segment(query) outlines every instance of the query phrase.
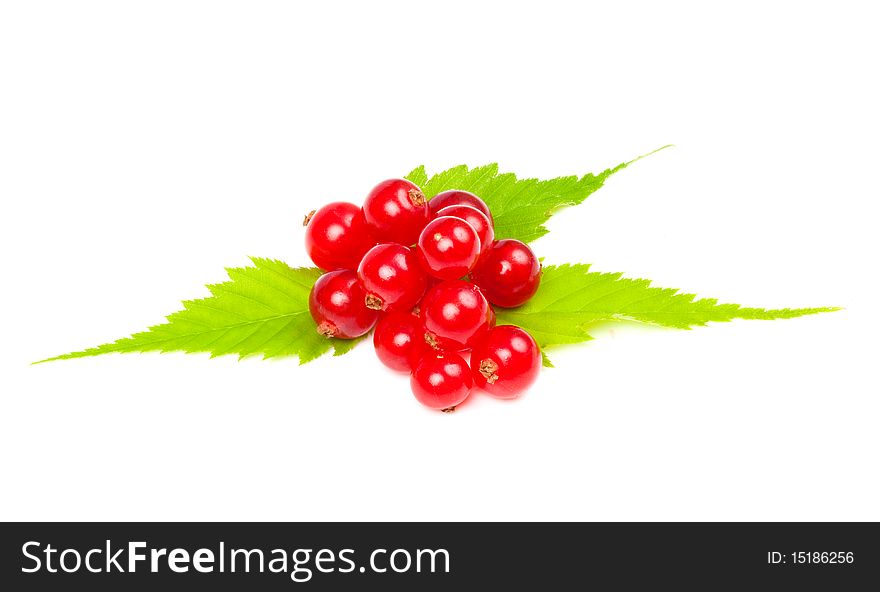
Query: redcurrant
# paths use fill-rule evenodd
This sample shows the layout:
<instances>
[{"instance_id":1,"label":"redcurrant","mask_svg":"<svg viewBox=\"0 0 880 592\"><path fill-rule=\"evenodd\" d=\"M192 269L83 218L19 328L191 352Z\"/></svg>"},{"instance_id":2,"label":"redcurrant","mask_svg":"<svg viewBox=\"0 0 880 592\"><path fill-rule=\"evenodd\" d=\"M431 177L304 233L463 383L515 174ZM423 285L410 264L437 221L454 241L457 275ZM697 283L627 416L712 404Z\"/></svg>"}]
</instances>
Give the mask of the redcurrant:
<instances>
[{"instance_id":1,"label":"redcurrant","mask_svg":"<svg viewBox=\"0 0 880 592\"><path fill-rule=\"evenodd\" d=\"M461 278L471 271L476 263L481 250L481 243L476 231L469 223L460 218L449 216L441 216L428 223L420 235L418 241L418 252L425 271L434 277L444 280Z\"/></svg>"},{"instance_id":2,"label":"redcurrant","mask_svg":"<svg viewBox=\"0 0 880 592\"><path fill-rule=\"evenodd\" d=\"M466 205L474 207L482 212L492 223L493 219L488 205L481 199L472 193L461 190L449 190L437 194L428 202L431 214L436 215L439 210L448 206L455 205Z\"/></svg>"},{"instance_id":3,"label":"redcurrant","mask_svg":"<svg viewBox=\"0 0 880 592\"><path fill-rule=\"evenodd\" d=\"M412 373L410 381L412 390L416 398L424 405L433 409L451 411L468 397L473 386L473 380L470 370L465 361L459 354L452 352L434 352L423 356Z\"/></svg>"},{"instance_id":4,"label":"redcurrant","mask_svg":"<svg viewBox=\"0 0 880 592\"><path fill-rule=\"evenodd\" d=\"M425 325L425 340L432 348L440 350L460 350L469 349L477 339L494 326L495 316L487 300L476 286L463 280L452 280L439 283L429 290L422 301L420 313Z\"/></svg>"},{"instance_id":5,"label":"redcurrant","mask_svg":"<svg viewBox=\"0 0 880 592\"><path fill-rule=\"evenodd\" d=\"M366 334L375 325L379 312L369 309L365 304L365 294L359 284L356 272L349 270L339 270L326 273L319 277L313 286L309 298L309 307L311 314L317 325L317 332L327 337L350 339Z\"/></svg>"},{"instance_id":6,"label":"redcurrant","mask_svg":"<svg viewBox=\"0 0 880 592\"><path fill-rule=\"evenodd\" d=\"M480 240L481 248L481 253L486 252L491 246L494 241L494 230L492 224L487 216L482 212L473 206L461 205L455 205L442 208L437 212L436 216L452 216L466 221L474 228Z\"/></svg>"},{"instance_id":7,"label":"redcurrant","mask_svg":"<svg viewBox=\"0 0 880 592\"><path fill-rule=\"evenodd\" d=\"M308 215L303 223L306 227L305 236L306 251L314 263L323 270L330 271L338 269L356 269L361 258L375 243L370 235L361 208L349 202L332 202Z\"/></svg>"},{"instance_id":8,"label":"redcurrant","mask_svg":"<svg viewBox=\"0 0 880 592\"><path fill-rule=\"evenodd\" d=\"M531 335L521 328L511 325L497 326L487 333L473 348L471 359L472 374L476 385L498 398L514 398L528 388L535 380L541 367L542 359L539 347Z\"/></svg>"},{"instance_id":9,"label":"redcurrant","mask_svg":"<svg viewBox=\"0 0 880 592\"><path fill-rule=\"evenodd\" d=\"M425 196L418 186L405 179L390 179L378 184L367 196L363 206L364 218L378 241L399 243L408 246L414 244L429 219L429 212Z\"/></svg>"},{"instance_id":10,"label":"redcurrant","mask_svg":"<svg viewBox=\"0 0 880 592\"><path fill-rule=\"evenodd\" d=\"M393 312L385 315L377 322L373 337L374 348L381 362L393 370L411 372L424 354L428 353L429 348L424 339L424 327L420 318L410 312Z\"/></svg>"},{"instance_id":11,"label":"redcurrant","mask_svg":"<svg viewBox=\"0 0 880 592\"><path fill-rule=\"evenodd\" d=\"M374 310L393 311L409 311L416 306L424 293L427 285L427 276L418 261L418 257L414 250L398 244L378 244L365 254L358 267L357 274L361 285L366 295L366 306Z\"/></svg>"},{"instance_id":12,"label":"redcurrant","mask_svg":"<svg viewBox=\"0 0 880 592\"><path fill-rule=\"evenodd\" d=\"M525 243L514 239L503 239L495 242L484 254L471 274L472 281L481 288L489 302L500 307L513 307L520 306L532 297L538 289L541 277L541 265L534 253Z\"/></svg>"}]
</instances>

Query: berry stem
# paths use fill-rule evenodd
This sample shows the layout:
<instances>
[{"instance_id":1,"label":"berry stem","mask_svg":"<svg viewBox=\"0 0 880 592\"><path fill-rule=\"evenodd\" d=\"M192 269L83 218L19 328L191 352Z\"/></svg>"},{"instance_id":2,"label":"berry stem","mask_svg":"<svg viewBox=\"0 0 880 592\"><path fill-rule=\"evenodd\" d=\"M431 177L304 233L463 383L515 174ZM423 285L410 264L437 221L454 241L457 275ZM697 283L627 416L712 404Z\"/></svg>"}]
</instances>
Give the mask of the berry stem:
<instances>
[{"instance_id":1,"label":"berry stem","mask_svg":"<svg viewBox=\"0 0 880 592\"><path fill-rule=\"evenodd\" d=\"M499 366L491 359L482 359L480 363L479 371L489 384L494 384L498 378L497 371Z\"/></svg>"},{"instance_id":2,"label":"berry stem","mask_svg":"<svg viewBox=\"0 0 880 592\"><path fill-rule=\"evenodd\" d=\"M374 310L382 310L383 304L383 300L377 296L371 294L367 294L365 298L365 304L367 308Z\"/></svg>"},{"instance_id":3,"label":"berry stem","mask_svg":"<svg viewBox=\"0 0 880 592\"><path fill-rule=\"evenodd\" d=\"M440 350L440 344L438 339L436 335L430 332L425 332L424 337L425 342L432 348L435 350Z\"/></svg>"},{"instance_id":4,"label":"berry stem","mask_svg":"<svg viewBox=\"0 0 880 592\"><path fill-rule=\"evenodd\" d=\"M331 338L337 335L337 329L335 325L330 322L325 320L317 325L317 332L324 337Z\"/></svg>"}]
</instances>

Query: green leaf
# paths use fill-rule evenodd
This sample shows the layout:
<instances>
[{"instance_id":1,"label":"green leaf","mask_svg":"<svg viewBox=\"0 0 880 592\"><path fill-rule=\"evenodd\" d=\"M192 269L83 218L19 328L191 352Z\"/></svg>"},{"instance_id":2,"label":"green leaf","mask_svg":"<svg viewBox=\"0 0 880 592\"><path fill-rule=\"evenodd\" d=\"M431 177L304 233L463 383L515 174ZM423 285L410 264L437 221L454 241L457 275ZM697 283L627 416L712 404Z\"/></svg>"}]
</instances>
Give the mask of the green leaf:
<instances>
[{"instance_id":1,"label":"green leaf","mask_svg":"<svg viewBox=\"0 0 880 592\"><path fill-rule=\"evenodd\" d=\"M229 282L207 286L212 296L183 302L183 310L169 315L166 323L104 345L43 360L47 361L117 353L159 351L204 352L216 356L234 354L241 358L257 354L267 358L297 355L302 365L333 349L335 357L349 352L360 340L331 340L318 335L308 309L308 294L321 271L315 268L293 268L277 260L252 258L253 266L228 269ZM516 324L528 330L543 348L554 345L578 343L592 339L587 330L591 324L602 321L636 321L683 329L713 321L728 321L734 319L780 319L832 311L837 308L775 309L746 308L735 304L720 304L714 299L699 299L672 289L652 288L648 280L622 278L621 274L590 272L588 264L546 266L541 286L535 297L519 309L497 309L498 324ZM421 186L429 198L446 189L464 189L480 195L494 211L496 238L516 238L528 242L548 233L543 225L560 207L578 204L603 185L606 179L643 156L594 175L562 177L550 180L518 179L511 173L499 173L497 164L473 168L458 166L428 177L424 165L412 170L406 177ZM554 366L544 353L543 366Z\"/></svg>"},{"instance_id":2,"label":"green leaf","mask_svg":"<svg viewBox=\"0 0 880 592\"><path fill-rule=\"evenodd\" d=\"M471 168L464 165L457 166L428 177L424 166L419 166L405 177L420 186L428 198L446 190L457 189L469 191L481 197L487 204L492 212L495 224L495 235L497 239L513 238L526 242L534 241L548 232L544 224L559 208L580 204L594 192L602 187L607 178L642 158L668 147L664 146L650 153L603 171L597 175L567 176L548 180L528 179L519 179L512 173L499 173L497 163Z\"/></svg>"},{"instance_id":3,"label":"green leaf","mask_svg":"<svg viewBox=\"0 0 880 592\"><path fill-rule=\"evenodd\" d=\"M315 268L293 268L277 260L252 258L253 266L227 269L230 281L208 286L211 297L183 302L183 310L169 315L165 323L108 344L52 358L46 361L84 357L117 352L205 352L215 356L234 354L242 358L253 354L268 358L297 355L301 364L313 360L332 348L337 356L351 350L359 340L340 340L328 339L318 334L308 309L308 298L311 287L322 272Z\"/></svg>"},{"instance_id":4,"label":"green leaf","mask_svg":"<svg viewBox=\"0 0 880 592\"><path fill-rule=\"evenodd\" d=\"M651 287L649 280L623 278L621 273L590 272L586 263L544 267L541 287L532 299L517 309L496 309L498 324L513 324L524 328L531 333L542 347L582 342L592 339L587 330L591 324L602 321L635 321L682 329L703 325L709 322L723 322L735 319L782 319L838 310L833 308L768 309L742 307L736 304L719 304L716 299L696 299L694 294L680 293L675 289Z\"/></svg>"},{"instance_id":5,"label":"green leaf","mask_svg":"<svg viewBox=\"0 0 880 592\"><path fill-rule=\"evenodd\" d=\"M404 177L414 183L420 187L424 187L427 185L428 179L425 166L423 165L419 165ZM436 193L429 196L429 197L433 197Z\"/></svg>"}]
</instances>

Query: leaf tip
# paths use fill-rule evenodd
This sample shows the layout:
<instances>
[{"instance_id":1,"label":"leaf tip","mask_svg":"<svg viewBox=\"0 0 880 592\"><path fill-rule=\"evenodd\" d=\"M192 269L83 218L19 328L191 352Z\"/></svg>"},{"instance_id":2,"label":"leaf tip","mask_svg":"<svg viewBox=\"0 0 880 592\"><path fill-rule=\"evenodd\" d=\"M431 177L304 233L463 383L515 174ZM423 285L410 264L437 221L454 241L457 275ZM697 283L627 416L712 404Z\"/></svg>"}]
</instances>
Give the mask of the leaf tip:
<instances>
[{"instance_id":1,"label":"leaf tip","mask_svg":"<svg viewBox=\"0 0 880 592\"><path fill-rule=\"evenodd\" d=\"M676 146L673 144L667 144L635 158L620 165L611 171L616 173L616 171L626 167L639 161L669 148L673 148Z\"/></svg>"},{"instance_id":2,"label":"leaf tip","mask_svg":"<svg viewBox=\"0 0 880 592\"><path fill-rule=\"evenodd\" d=\"M30 363L29 365L32 366L44 364L50 362L56 361L73 358L78 356L74 354L63 354L54 356L36 361Z\"/></svg>"}]
</instances>

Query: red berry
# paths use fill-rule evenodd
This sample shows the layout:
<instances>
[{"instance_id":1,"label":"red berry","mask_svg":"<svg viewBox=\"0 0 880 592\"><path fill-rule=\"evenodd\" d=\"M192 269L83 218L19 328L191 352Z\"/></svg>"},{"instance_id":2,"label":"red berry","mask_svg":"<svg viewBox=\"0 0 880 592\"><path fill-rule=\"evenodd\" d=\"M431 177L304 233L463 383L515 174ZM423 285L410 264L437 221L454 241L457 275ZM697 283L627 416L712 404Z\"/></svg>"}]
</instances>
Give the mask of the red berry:
<instances>
[{"instance_id":1,"label":"red berry","mask_svg":"<svg viewBox=\"0 0 880 592\"><path fill-rule=\"evenodd\" d=\"M370 309L388 311L409 311L416 306L424 293L427 285L427 275L420 266L417 255L414 250L400 244L378 244L365 254L357 270L357 276L366 295L366 304Z\"/></svg>"},{"instance_id":2,"label":"red berry","mask_svg":"<svg viewBox=\"0 0 880 592\"><path fill-rule=\"evenodd\" d=\"M477 339L494 326L495 316L486 299L477 287L468 282L460 280L443 281L429 290L422 302L420 314L425 326L425 340L434 348L440 350L460 350L469 349Z\"/></svg>"},{"instance_id":3,"label":"red berry","mask_svg":"<svg viewBox=\"0 0 880 592\"><path fill-rule=\"evenodd\" d=\"M338 269L356 269L362 257L375 243L369 233L361 208L349 202L333 202L311 213L303 222L306 227L305 238L306 251L314 263L323 270L330 271Z\"/></svg>"},{"instance_id":4,"label":"red berry","mask_svg":"<svg viewBox=\"0 0 880 592\"><path fill-rule=\"evenodd\" d=\"M486 252L491 246L494 241L494 230L492 224L487 216L482 212L473 206L461 205L454 205L442 208L436 213L437 217L444 216L452 216L466 221L474 228L480 240L481 248L481 253Z\"/></svg>"},{"instance_id":5,"label":"red berry","mask_svg":"<svg viewBox=\"0 0 880 592\"><path fill-rule=\"evenodd\" d=\"M418 241L418 251L422 265L429 274L439 279L448 280L464 277L475 266L481 250L481 243L476 231L469 223L460 218L449 216L441 216L429 222L420 235Z\"/></svg>"},{"instance_id":6,"label":"red berry","mask_svg":"<svg viewBox=\"0 0 880 592\"><path fill-rule=\"evenodd\" d=\"M471 358L472 373L476 385L498 398L514 398L527 389L536 379L541 367L542 361L540 350L534 339L523 329L511 325L497 326L487 333L474 347Z\"/></svg>"},{"instance_id":7,"label":"red berry","mask_svg":"<svg viewBox=\"0 0 880 592\"><path fill-rule=\"evenodd\" d=\"M375 325L379 312L369 309L365 304L365 294L359 284L356 272L349 270L339 270L326 273L319 277L313 286L309 298L309 307L311 314L317 325L317 332L327 337L350 339L366 334Z\"/></svg>"},{"instance_id":8,"label":"red berry","mask_svg":"<svg viewBox=\"0 0 880 592\"><path fill-rule=\"evenodd\" d=\"M391 179L382 182L372 189L366 198L363 207L364 217L373 234L379 241L394 242L409 246L415 243L420 233L429 220L429 214L426 198L419 187L405 179Z\"/></svg>"},{"instance_id":9,"label":"red berry","mask_svg":"<svg viewBox=\"0 0 880 592\"><path fill-rule=\"evenodd\" d=\"M538 289L541 277L541 265L531 248L524 243L514 239L497 240L484 254L471 274L472 281L481 288L487 298L492 304L503 307L513 307L520 306L532 297Z\"/></svg>"},{"instance_id":10,"label":"red berry","mask_svg":"<svg viewBox=\"0 0 880 592\"><path fill-rule=\"evenodd\" d=\"M424 355L413 372L410 379L412 391L417 399L424 405L433 409L451 411L465 400L473 387L473 381L470 370L465 361L459 354L452 352L437 352Z\"/></svg>"},{"instance_id":11,"label":"red berry","mask_svg":"<svg viewBox=\"0 0 880 592\"><path fill-rule=\"evenodd\" d=\"M376 353L382 363L393 370L410 372L414 369L421 357L429 352L429 347L424 339L424 327L420 318L409 312L391 312L379 319L373 334L373 342Z\"/></svg>"},{"instance_id":12,"label":"red berry","mask_svg":"<svg viewBox=\"0 0 880 592\"><path fill-rule=\"evenodd\" d=\"M483 213L494 224L491 212L487 204L481 199L472 193L461 190L449 190L437 194L428 202L431 214L436 215L439 210L448 206L455 205L466 205L474 207Z\"/></svg>"}]
</instances>

